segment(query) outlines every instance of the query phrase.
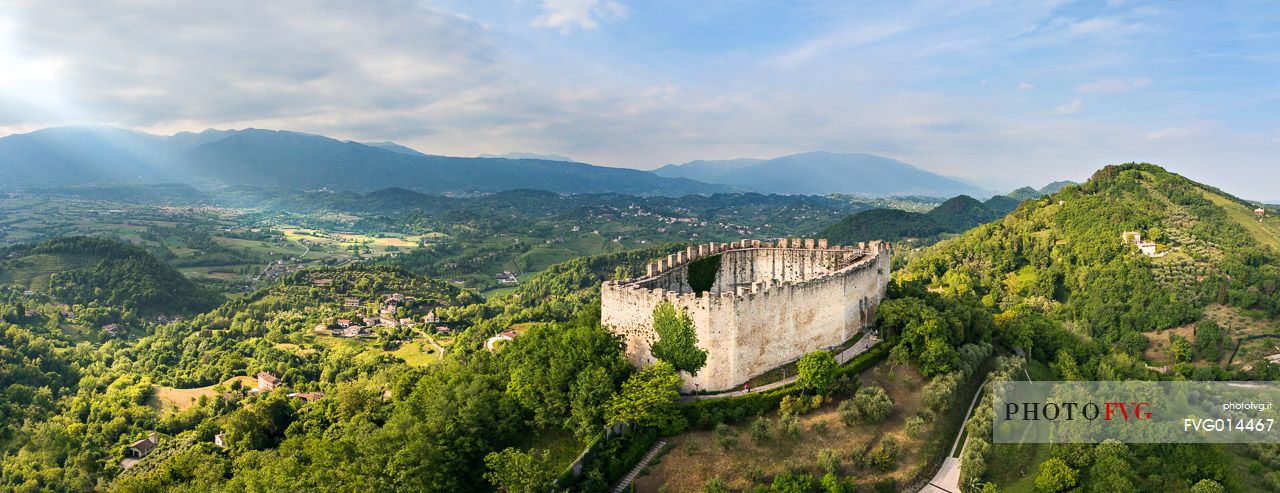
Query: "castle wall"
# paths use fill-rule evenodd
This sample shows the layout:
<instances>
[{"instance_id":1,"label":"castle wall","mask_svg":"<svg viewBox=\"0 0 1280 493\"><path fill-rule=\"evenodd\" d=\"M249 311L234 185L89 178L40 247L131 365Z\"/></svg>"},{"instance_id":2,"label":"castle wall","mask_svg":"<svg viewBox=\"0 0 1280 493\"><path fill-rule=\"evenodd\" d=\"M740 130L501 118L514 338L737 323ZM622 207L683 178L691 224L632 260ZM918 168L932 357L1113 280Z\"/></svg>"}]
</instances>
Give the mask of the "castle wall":
<instances>
[{"instance_id":1,"label":"castle wall","mask_svg":"<svg viewBox=\"0 0 1280 493\"><path fill-rule=\"evenodd\" d=\"M606 282L602 287L602 323L625 339L627 358L638 367L655 362L649 346L656 337L652 328L652 310L664 298L687 312L695 323L699 347L707 351L707 363L697 375L685 375L685 391L716 391L734 389L753 377L790 362L810 351L838 346L870 323L890 277L889 246L875 241L867 248L827 248L826 242L790 245L784 240L777 243L788 248L757 242L699 247L651 267L646 278L623 282ZM722 255L715 289L695 296L688 290L687 275L680 273L689 259L718 253Z\"/></svg>"}]
</instances>

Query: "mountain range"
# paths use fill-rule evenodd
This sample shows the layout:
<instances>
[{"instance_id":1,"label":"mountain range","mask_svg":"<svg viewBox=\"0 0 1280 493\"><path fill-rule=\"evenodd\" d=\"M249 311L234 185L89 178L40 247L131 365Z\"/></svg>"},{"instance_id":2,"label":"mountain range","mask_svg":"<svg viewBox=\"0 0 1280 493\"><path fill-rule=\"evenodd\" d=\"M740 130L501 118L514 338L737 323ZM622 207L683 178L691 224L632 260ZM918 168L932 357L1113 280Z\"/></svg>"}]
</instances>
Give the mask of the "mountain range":
<instances>
[{"instance_id":1,"label":"mountain range","mask_svg":"<svg viewBox=\"0 0 1280 493\"><path fill-rule=\"evenodd\" d=\"M964 194L986 197L993 194L976 186L930 172L890 158L864 153L836 153L817 151L789 155L766 160L758 159L708 160L693 161L678 165L670 164L653 171L656 175L672 178L686 178L705 182L722 184L763 193L808 194L840 193L876 197L916 195L920 196L949 197Z\"/></svg>"},{"instance_id":2,"label":"mountain range","mask_svg":"<svg viewBox=\"0 0 1280 493\"><path fill-rule=\"evenodd\" d=\"M635 195L684 195L731 191L731 187L680 178L664 178L645 171L541 159L473 158L428 155L391 142L361 143L296 132L252 129L223 131L217 130L162 136L109 127L60 127L0 138L0 183L11 188L76 186L81 185L179 183L222 186L250 185L264 188L321 189L366 192L396 186L428 194L484 193L523 188L563 193L623 193Z\"/></svg>"},{"instance_id":3,"label":"mountain range","mask_svg":"<svg viewBox=\"0 0 1280 493\"><path fill-rule=\"evenodd\" d=\"M83 126L52 128L0 138L0 187L17 188L179 183L205 187L245 185L264 188L311 189L364 192L394 187L430 194L475 194L517 189L535 189L564 194L618 193L647 196L746 192L823 195L837 193L871 197L910 196L950 197L963 194L982 197L993 195L979 187L926 171L896 160L868 154L810 152L769 159L742 159L692 162L665 166L652 172L574 162L565 156L521 153L460 157L432 155L392 142L353 142L299 132L253 129L189 131L166 137L113 127Z\"/></svg>"}]
</instances>

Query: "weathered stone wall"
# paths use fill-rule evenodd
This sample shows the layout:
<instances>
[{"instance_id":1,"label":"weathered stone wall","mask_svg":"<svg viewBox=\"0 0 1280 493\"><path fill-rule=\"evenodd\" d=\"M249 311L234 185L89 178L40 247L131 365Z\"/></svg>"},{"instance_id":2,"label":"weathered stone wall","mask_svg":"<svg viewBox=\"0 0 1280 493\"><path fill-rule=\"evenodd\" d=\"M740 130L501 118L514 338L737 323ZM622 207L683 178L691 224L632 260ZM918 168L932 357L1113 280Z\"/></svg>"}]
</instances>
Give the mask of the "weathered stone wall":
<instances>
[{"instance_id":1,"label":"weathered stone wall","mask_svg":"<svg viewBox=\"0 0 1280 493\"><path fill-rule=\"evenodd\" d=\"M628 359L638 367L654 362L649 346L656 337L651 327L653 307L665 298L686 311L694 321L700 347L708 352L707 365L695 376L685 375L685 391L716 391L737 388L752 377L792 361L812 350L840 345L870 323L890 277L890 245L878 241L853 247L828 246L826 240L782 240L775 242L750 241L696 246L649 266L645 277L619 282L606 282L602 288L602 323L625 339ZM706 293L693 294L687 283L687 261L714 253L722 256L714 287Z\"/></svg>"}]
</instances>

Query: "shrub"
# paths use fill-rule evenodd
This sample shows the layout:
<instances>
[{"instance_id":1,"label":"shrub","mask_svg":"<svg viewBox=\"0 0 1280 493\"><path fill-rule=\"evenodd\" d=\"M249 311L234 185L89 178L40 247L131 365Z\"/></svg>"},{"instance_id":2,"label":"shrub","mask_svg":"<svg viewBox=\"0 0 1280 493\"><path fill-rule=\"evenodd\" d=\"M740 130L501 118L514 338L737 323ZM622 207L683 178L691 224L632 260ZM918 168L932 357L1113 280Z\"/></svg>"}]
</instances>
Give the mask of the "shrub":
<instances>
[{"instance_id":1,"label":"shrub","mask_svg":"<svg viewBox=\"0 0 1280 493\"><path fill-rule=\"evenodd\" d=\"M722 423L717 425L714 432L717 444L724 450L728 450L734 448L737 443L737 434L729 425Z\"/></svg>"},{"instance_id":2,"label":"shrub","mask_svg":"<svg viewBox=\"0 0 1280 493\"><path fill-rule=\"evenodd\" d=\"M842 467L842 461L838 452L829 448L825 448L818 451L817 458L817 464L822 470L829 474L834 474L839 472Z\"/></svg>"},{"instance_id":3,"label":"shrub","mask_svg":"<svg viewBox=\"0 0 1280 493\"><path fill-rule=\"evenodd\" d=\"M839 410L842 420L847 425L851 425L858 420L870 423L880 423L892 412L893 402L883 388L876 386L860 388L852 400L847 400L841 403Z\"/></svg>"},{"instance_id":4,"label":"shrub","mask_svg":"<svg viewBox=\"0 0 1280 493\"><path fill-rule=\"evenodd\" d=\"M703 493L730 493L731 491L718 476L714 476L702 486L701 491Z\"/></svg>"},{"instance_id":5,"label":"shrub","mask_svg":"<svg viewBox=\"0 0 1280 493\"><path fill-rule=\"evenodd\" d=\"M919 416L913 416L906 419L904 426L905 432L907 436L914 439L920 437L923 433L925 425L925 421Z\"/></svg>"},{"instance_id":6,"label":"shrub","mask_svg":"<svg viewBox=\"0 0 1280 493\"><path fill-rule=\"evenodd\" d=\"M758 444L762 444L770 439L771 429L769 420L763 416L758 416L751 424L749 430L750 435L753 441Z\"/></svg>"},{"instance_id":7,"label":"shrub","mask_svg":"<svg viewBox=\"0 0 1280 493\"><path fill-rule=\"evenodd\" d=\"M783 398L779 405L779 414L785 414L802 415L812 411L811 402L808 398L801 396L788 395Z\"/></svg>"},{"instance_id":8,"label":"shrub","mask_svg":"<svg viewBox=\"0 0 1280 493\"><path fill-rule=\"evenodd\" d=\"M833 473L827 473L821 478L820 483L822 490L826 493L851 493L855 491L855 487L852 481L844 480Z\"/></svg>"},{"instance_id":9,"label":"shrub","mask_svg":"<svg viewBox=\"0 0 1280 493\"><path fill-rule=\"evenodd\" d=\"M783 414L779 416L777 429L781 437L788 438L798 438L800 435L802 430L797 416L792 414Z\"/></svg>"},{"instance_id":10,"label":"shrub","mask_svg":"<svg viewBox=\"0 0 1280 493\"><path fill-rule=\"evenodd\" d=\"M815 486L813 477L807 474L788 471L778 475L774 479L768 491L771 493L811 493Z\"/></svg>"}]
</instances>

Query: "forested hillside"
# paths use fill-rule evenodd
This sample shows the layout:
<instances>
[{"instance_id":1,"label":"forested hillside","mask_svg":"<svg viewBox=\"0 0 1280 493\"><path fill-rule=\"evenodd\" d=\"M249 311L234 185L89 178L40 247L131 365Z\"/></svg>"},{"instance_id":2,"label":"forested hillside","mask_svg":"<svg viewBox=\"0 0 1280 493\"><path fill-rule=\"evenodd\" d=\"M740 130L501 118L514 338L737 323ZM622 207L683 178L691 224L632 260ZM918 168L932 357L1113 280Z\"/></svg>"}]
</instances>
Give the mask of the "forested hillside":
<instances>
[{"instance_id":1,"label":"forested hillside","mask_svg":"<svg viewBox=\"0 0 1280 493\"><path fill-rule=\"evenodd\" d=\"M112 307L142 314L177 314L208 309L218 303L216 295L190 281L175 269L138 247L110 240L88 237L56 238L33 246L21 246L8 249L7 259L0 261L0 281L29 288L71 305Z\"/></svg>"},{"instance_id":2,"label":"forested hillside","mask_svg":"<svg viewBox=\"0 0 1280 493\"><path fill-rule=\"evenodd\" d=\"M1145 163L1104 167L1087 182L1026 203L1004 219L978 227L921 253L895 272L897 282L923 290L880 308L905 321L897 323L907 347L919 348L916 357L925 365L949 359L930 350L930 340L953 340L924 321L897 314L926 288L954 301L971 300L994 313L994 337L1003 347L1027 349L1034 372L1041 379L1096 380L1180 378L1231 380L1274 379L1280 376L1274 364L1221 366L1203 351L1222 343L1203 338L1218 331L1203 330L1194 350L1165 376L1142 361L1150 333L1201 320L1204 306L1219 302L1261 320L1280 316L1280 277L1273 235L1253 227L1252 204ZM1227 486L1229 491L1259 491L1280 487L1280 475L1266 458L1275 455L1275 446L1219 447L1189 445L1132 444L1109 447L1070 445L990 445L989 427L965 448L961 482L993 482L1012 491L1031 491L1030 482L1039 462L1055 459L1071 470L1073 484L1092 490L1184 491L1190 484L1206 479ZM1121 241L1123 232L1139 232L1156 243L1156 257L1144 256L1132 242ZM1239 464L1264 461L1248 470Z\"/></svg>"},{"instance_id":3,"label":"forested hillside","mask_svg":"<svg viewBox=\"0 0 1280 493\"><path fill-rule=\"evenodd\" d=\"M857 212L824 229L819 235L840 244L849 244L876 239L891 241L909 239L930 242L945 233L960 233L981 224L997 219L1017 207L1021 200L1010 196L995 196L983 203L964 194L947 200L925 213L888 209L874 209Z\"/></svg>"}]
</instances>

